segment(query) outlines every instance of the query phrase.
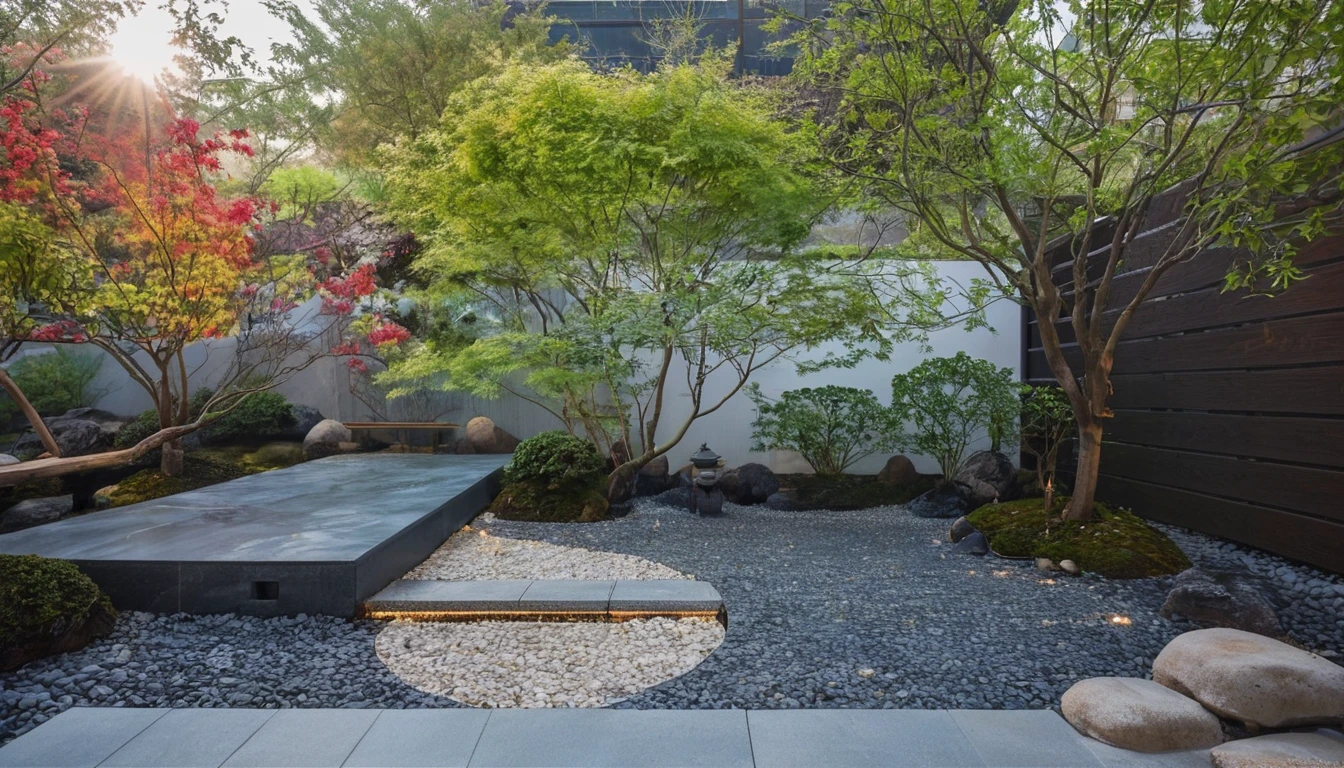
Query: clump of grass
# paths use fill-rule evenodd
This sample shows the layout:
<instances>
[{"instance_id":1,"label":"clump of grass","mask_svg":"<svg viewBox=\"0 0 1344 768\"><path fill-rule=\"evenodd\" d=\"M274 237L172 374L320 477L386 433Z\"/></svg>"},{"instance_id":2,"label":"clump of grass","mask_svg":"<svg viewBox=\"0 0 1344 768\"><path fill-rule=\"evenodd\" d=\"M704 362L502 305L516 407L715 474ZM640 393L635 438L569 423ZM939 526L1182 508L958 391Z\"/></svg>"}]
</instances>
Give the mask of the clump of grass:
<instances>
[{"instance_id":1,"label":"clump of grass","mask_svg":"<svg viewBox=\"0 0 1344 768\"><path fill-rule=\"evenodd\" d=\"M1062 520L1062 513L1069 499L1061 496L1047 511L1041 498L1030 498L984 506L969 515L967 520L988 538L992 549L998 554L1009 557L1045 557L1055 561L1072 560L1083 570L1116 579L1144 578L1178 573L1192 566L1190 561L1175 543L1134 514L1097 502L1092 521L1078 522Z\"/></svg>"}]
</instances>

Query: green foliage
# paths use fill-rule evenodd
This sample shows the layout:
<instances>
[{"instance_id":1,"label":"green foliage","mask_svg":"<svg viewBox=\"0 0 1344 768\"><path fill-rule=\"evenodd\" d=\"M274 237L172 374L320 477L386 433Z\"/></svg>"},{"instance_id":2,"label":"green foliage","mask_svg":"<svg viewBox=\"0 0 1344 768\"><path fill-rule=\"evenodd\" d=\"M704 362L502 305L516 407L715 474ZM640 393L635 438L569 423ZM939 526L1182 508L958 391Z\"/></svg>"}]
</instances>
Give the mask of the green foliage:
<instances>
[{"instance_id":1,"label":"green foliage","mask_svg":"<svg viewBox=\"0 0 1344 768\"><path fill-rule=\"evenodd\" d=\"M40 415L46 417L59 415L74 408L91 406L98 397L90 388L103 363L103 359L99 354L72 351L58 346L52 353L27 355L12 364L7 371ZM17 405L0 393L0 418L17 411Z\"/></svg>"},{"instance_id":2,"label":"green foliage","mask_svg":"<svg viewBox=\"0 0 1344 768\"><path fill-rule=\"evenodd\" d=\"M1052 508L1046 511L1041 498L1033 498L986 505L968 515L968 521L988 538L991 548L998 554L1009 557L1046 557L1057 561L1071 559L1084 570L1110 578L1143 578L1175 574L1191 567L1191 563L1175 543L1132 513L1096 503L1094 520L1083 522L1062 520L1060 515L1068 501L1068 497L1057 497Z\"/></svg>"},{"instance_id":3,"label":"green foliage","mask_svg":"<svg viewBox=\"0 0 1344 768\"><path fill-rule=\"evenodd\" d=\"M934 487L935 482L933 478L921 475L913 484L905 485L878 481L875 476L846 474L840 475L799 474L779 476L780 484L789 491L795 508L802 510L854 510L878 507L903 505Z\"/></svg>"},{"instance_id":4,"label":"green foliage","mask_svg":"<svg viewBox=\"0 0 1344 768\"><path fill-rule=\"evenodd\" d=\"M166 476L157 468L144 469L117 483L108 499L110 507L118 507L182 493L240 478L261 470L247 466L233 457L205 452L189 452L184 458L182 474L174 476Z\"/></svg>"},{"instance_id":5,"label":"green foliage","mask_svg":"<svg viewBox=\"0 0 1344 768\"><path fill-rule=\"evenodd\" d=\"M0 555L0 645L7 645L49 632L58 633L69 627L82 624L95 612L115 617L116 613L106 595L71 562L30 555Z\"/></svg>"},{"instance_id":6,"label":"green foliage","mask_svg":"<svg viewBox=\"0 0 1344 768\"><path fill-rule=\"evenodd\" d=\"M907 373L893 376L892 416L898 424L910 424L913 430L901 438L904 447L937 459L944 477L951 479L961 467L970 445L978 440L992 437L996 430L1001 438L1013 431L1020 406L1018 396L1020 388L1011 369L997 367L988 361L971 357L964 352L958 352L954 357L927 359Z\"/></svg>"},{"instance_id":7,"label":"green foliage","mask_svg":"<svg viewBox=\"0 0 1344 768\"><path fill-rule=\"evenodd\" d=\"M544 432L522 441L518 446L505 470L505 483L535 483L547 488L557 489L591 485L601 479L604 466L603 459L594 448L591 442L559 430Z\"/></svg>"},{"instance_id":8,"label":"green foliage","mask_svg":"<svg viewBox=\"0 0 1344 768\"><path fill-rule=\"evenodd\" d=\"M515 65L473 83L451 98L439 127L387 153L389 208L425 245L415 265L440 301L473 300L493 324L466 344L420 344L381 379L392 384L437 377L445 388L493 398L507 391L549 409L573 431L589 435L603 450L618 438L634 450L666 450L652 441L664 411L656 406L670 381L689 382L688 423L716 411L727 398L704 390L709 374L718 371L735 393L761 365L831 341L844 351L816 363L849 366L865 355L887 356L894 342L915 338L938 317L944 297L930 271L899 263L830 265L794 252L834 197L816 173L809 138L778 121L766 93L727 80L724 60L706 55L698 65L669 66L649 76L627 71L603 76L577 60L542 66Z\"/></svg>"},{"instance_id":9,"label":"green foliage","mask_svg":"<svg viewBox=\"0 0 1344 768\"><path fill-rule=\"evenodd\" d=\"M261 186L261 192L266 198L280 204L279 218L307 220L320 204L336 199L342 185L333 173L308 165L274 170Z\"/></svg>"},{"instance_id":10,"label":"green foliage","mask_svg":"<svg viewBox=\"0 0 1344 768\"><path fill-rule=\"evenodd\" d=\"M1058 453L1063 444L1074 434L1076 423L1070 404L1057 387L1026 387L1026 394L1022 401L1021 420L1022 447L1036 458L1036 482L1041 489L1055 485Z\"/></svg>"},{"instance_id":11,"label":"green foliage","mask_svg":"<svg viewBox=\"0 0 1344 768\"><path fill-rule=\"evenodd\" d=\"M553 489L540 482L529 481L508 484L491 504L490 511L502 519L529 522L594 522L604 519L609 506L600 484L575 484Z\"/></svg>"},{"instance_id":12,"label":"green foliage","mask_svg":"<svg viewBox=\"0 0 1344 768\"><path fill-rule=\"evenodd\" d=\"M248 395L236 406L206 428L204 437L211 442L227 442L231 441L254 442L271 438L285 433L296 425L290 402L283 395L273 392L257 392ZM208 390L198 389L192 399L202 405L211 394Z\"/></svg>"},{"instance_id":13,"label":"green foliage","mask_svg":"<svg viewBox=\"0 0 1344 768\"><path fill-rule=\"evenodd\" d=\"M78 287L85 284L89 274L89 267L74 250L63 244L49 224L39 215L16 203L0 202L0 339L23 339L43 324L38 310L56 308L77 308L81 295Z\"/></svg>"},{"instance_id":14,"label":"green foliage","mask_svg":"<svg viewBox=\"0 0 1344 768\"><path fill-rule=\"evenodd\" d=\"M893 422L891 411L880 403L870 390L833 386L784 391L778 401L771 402L762 395L758 386L752 385L747 393L757 407L757 417L753 425L754 451L781 449L797 451L820 475L838 475L860 460L877 452L894 450L899 443L898 422Z\"/></svg>"}]
</instances>

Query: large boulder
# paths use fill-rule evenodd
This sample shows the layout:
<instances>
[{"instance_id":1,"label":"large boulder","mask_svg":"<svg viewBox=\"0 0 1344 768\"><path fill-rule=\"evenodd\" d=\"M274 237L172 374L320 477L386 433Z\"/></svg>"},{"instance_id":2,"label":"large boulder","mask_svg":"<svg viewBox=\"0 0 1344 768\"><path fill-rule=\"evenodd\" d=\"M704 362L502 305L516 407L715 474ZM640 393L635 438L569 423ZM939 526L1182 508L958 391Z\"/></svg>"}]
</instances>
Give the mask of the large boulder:
<instances>
[{"instance_id":1,"label":"large boulder","mask_svg":"<svg viewBox=\"0 0 1344 768\"><path fill-rule=\"evenodd\" d=\"M60 450L62 457L80 456L98 452L110 446L111 438L99 423L90 419L68 418L62 416L43 420ZM22 436L15 444L14 451L19 456L38 456L46 451L37 434L30 431Z\"/></svg>"},{"instance_id":2,"label":"large boulder","mask_svg":"<svg viewBox=\"0 0 1344 768\"><path fill-rule=\"evenodd\" d=\"M907 507L914 516L927 518L959 518L972 510L955 483L941 482L932 489L912 500Z\"/></svg>"},{"instance_id":3,"label":"large boulder","mask_svg":"<svg viewBox=\"0 0 1344 768\"><path fill-rule=\"evenodd\" d=\"M1282 637L1284 633L1272 604L1263 596L1263 586L1250 577L1228 572L1209 572L1194 567L1176 575L1173 587L1160 611L1162 616L1170 618L1178 614L1204 626L1233 628L1272 637Z\"/></svg>"},{"instance_id":4,"label":"large boulder","mask_svg":"<svg viewBox=\"0 0 1344 768\"><path fill-rule=\"evenodd\" d=\"M309 459L314 459L333 455L344 452L342 444L352 444L352 432L339 421L332 419L324 419L313 427L306 435L303 442L304 455Z\"/></svg>"},{"instance_id":5,"label":"large boulder","mask_svg":"<svg viewBox=\"0 0 1344 768\"><path fill-rule=\"evenodd\" d=\"M751 505L765 502L770 496L778 492L781 486L777 477L768 467L758 463L749 463L725 472L718 483L718 487L723 493L727 500L740 505Z\"/></svg>"},{"instance_id":6,"label":"large boulder","mask_svg":"<svg viewBox=\"0 0 1344 768\"><path fill-rule=\"evenodd\" d=\"M490 454L505 454L512 453L521 441L501 428L497 427L490 418L478 415L467 423L463 440L470 447L469 451L459 449L459 453Z\"/></svg>"},{"instance_id":7,"label":"large boulder","mask_svg":"<svg viewBox=\"0 0 1344 768\"><path fill-rule=\"evenodd\" d=\"M882 470L877 474L877 480L881 482L899 485L911 485L918 481L920 477L911 460L903 455L894 455L888 459Z\"/></svg>"},{"instance_id":8,"label":"large boulder","mask_svg":"<svg viewBox=\"0 0 1344 768\"><path fill-rule=\"evenodd\" d=\"M74 501L71 495L30 499L19 502L0 513L0 533L11 532L59 520L73 511Z\"/></svg>"},{"instance_id":9,"label":"large boulder","mask_svg":"<svg viewBox=\"0 0 1344 768\"><path fill-rule=\"evenodd\" d=\"M1160 752L1214 747L1223 741L1223 732L1218 718L1192 699L1150 680L1135 678L1105 677L1082 680L1065 692L1061 701L1061 711L1066 720L1086 736L1120 748L1142 752Z\"/></svg>"},{"instance_id":10,"label":"large boulder","mask_svg":"<svg viewBox=\"0 0 1344 768\"><path fill-rule=\"evenodd\" d=\"M953 478L966 500L971 510L992 502L1010 501L1020 497L1021 491L1017 478L1017 471L1009 459L1001 453L988 451L979 451L970 456Z\"/></svg>"},{"instance_id":11,"label":"large boulder","mask_svg":"<svg viewBox=\"0 0 1344 768\"><path fill-rule=\"evenodd\" d=\"M108 597L71 562L28 555L0 555L0 604L5 608L0 613L0 671L12 670L39 658L80 649L94 638L111 633L117 615Z\"/></svg>"},{"instance_id":12,"label":"large boulder","mask_svg":"<svg viewBox=\"0 0 1344 768\"><path fill-rule=\"evenodd\" d=\"M1286 733L1261 736L1230 742L1212 750L1210 756L1215 768L1323 768L1344 766L1344 739L1335 734L1316 732L1312 733Z\"/></svg>"},{"instance_id":13,"label":"large boulder","mask_svg":"<svg viewBox=\"0 0 1344 768\"><path fill-rule=\"evenodd\" d=\"M666 455L657 457L641 468L635 479L634 495L638 497L653 496L675 487L678 483L678 478L669 474L669 463Z\"/></svg>"},{"instance_id":14,"label":"large boulder","mask_svg":"<svg viewBox=\"0 0 1344 768\"><path fill-rule=\"evenodd\" d=\"M1237 629L1215 628L1186 632L1168 643L1152 664L1154 681L1195 699L1217 715L1243 723L1250 728L1286 728L1314 724L1331 725L1344 722L1344 668L1316 655L1271 638Z\"/></svg>"},{"instance_id":15,"label":"large boulder","mask_svg":"<svg viewBox=\"0 0 1344 768\"><path fill-rule=\"evenodd\" d=\"M311 406L294 404L291 407L291 412L296 424L284 434L276 436L276 439L304 440L314 427L326 419L319 410Z\"/></svg>"}]
</instances>

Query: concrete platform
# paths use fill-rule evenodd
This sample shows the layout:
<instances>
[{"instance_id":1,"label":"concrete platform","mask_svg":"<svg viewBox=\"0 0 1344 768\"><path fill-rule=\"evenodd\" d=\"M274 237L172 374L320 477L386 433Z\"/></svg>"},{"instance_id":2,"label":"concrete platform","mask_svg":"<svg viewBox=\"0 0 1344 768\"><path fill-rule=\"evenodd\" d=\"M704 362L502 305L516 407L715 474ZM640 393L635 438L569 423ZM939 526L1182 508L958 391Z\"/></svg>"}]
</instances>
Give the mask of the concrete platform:
<instances>
[{"instance_id":1,"label":"concrete platform","mask_svg":"<svg viewBox=\"0 0 1344 768\"><path fill-rule=\"evenodd\" d=\"M718 617L724 612L724 603L717 590L707 582L684 580L495 580L459 581L408 580L395 581L364 603L360 615L372 618L394 618L429 621L526 620L624 620L657 616L693 616Z\"/></svg>"},{"instance_id":2,"label":"concrete platform","mask_svg":"<svg viewBox=\"0 0 1344 768\"><path fill-rule=\"evenodd\" d=\"M0 749L0 768L220 768L307 766L311 768L588 768L670 768L688 766L757 768L875 766L899 768L1210 768L1209 750L1144 755L1116 749L1082 737L1052 711L790 710L786 711L698 710L521 709L375 710L309 709L270 710L105 708L68 710Z\"/></svg>"},{"instance_id":3,"label":"concrete platform","mask_svg":"<svg viewBox=\"0 0 1344 768\"><path fill-rule=\"evenodd\" d=\"M109 594L118 608L166 613L240 613L265 616L315 613L353 617L359 604L424 559L495 497L506 455L359 454L332 457L139 504L102 511L0 536L0 553L38 555L73 560Z\"/></svg>"}]
</instances>

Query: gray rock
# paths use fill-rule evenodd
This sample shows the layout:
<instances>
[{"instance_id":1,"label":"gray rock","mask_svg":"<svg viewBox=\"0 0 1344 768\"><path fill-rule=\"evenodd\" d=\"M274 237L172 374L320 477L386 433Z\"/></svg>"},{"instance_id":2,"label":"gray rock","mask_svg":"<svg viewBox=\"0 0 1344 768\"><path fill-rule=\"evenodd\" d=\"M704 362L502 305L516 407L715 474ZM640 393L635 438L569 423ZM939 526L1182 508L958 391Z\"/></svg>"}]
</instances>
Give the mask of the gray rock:
<instances>
[{"instance_id":1,"label":"gray rock","mask_svg":"<svg viewBox=\"0 0 1344 768\"><path fill-rule=\"evenodd\" d=\"M11 532L58 520L73 511L73 498L70 494L65 496L30 499L20 502L0 513L0 533Z\"/></svg>"},{"instance_id":2,"label":"gray rock","mask_svg":"<svg viewBox=\"0 0 1344 768\"><path fill-rule=\"evenodd\" d=\"M1194 700L1152 681L1138 678L1103 677L1080 681L1066 691L1061 700L1061 713L1068 722L1085 735L1116 747L1147 753L1207 748L1223 743L1223 734L1219 719Z\"/></svg>"},{"instance_id":3,"label":"gray rock","mask_svg":"<svg viewBox=\"0 0 1344 768\"><path fill-rule=\"evenodd\" d=\"M990 551L988 542L985 536L977 530L964 537L964 538L952 548L954 553L981 556L987 555Z\"/></svg>"},{"instance_id":4,"label":"gray rock","mask_svg":"<svg viewBox=\"0 0 1344 768\"><path fill-rule=\"evenodd\" d=\"M783 490L770 495L764 503L767 508L780 511L792 511L797 509L797 502L793 495L792 491Z\"/></svg>"},{"instance_id":5,"label":"gray rock","mask_svg":"<svg viewBox=\"0 0 1344 768\"><path fill-rule=\"evenodd\" d=\"M995 501L1008 501L1018 498L1022 492L1017 480L1017 470L1006 456L1000 453L987 451L979 451L968 458L953 479L962 491L971 510Z\"/></svg>"},{"instance_id":6,"label":"gray rock","mask_svg":"<svg viewBox=\"0 0 1344 768\"><path fill-rule=\"evenodd\" d=\"M97 452L110 446L111 437L105 434L101 425L96 421L61 416L43 420L51 433L63 457L79 456ZM46 452L37 434L30 431L22 436L16 443L14 449L15 453L21 456L35 456Z\"/></svg>"},{"instance_id":7,"label":"gray rock","mask_svg":"<svg viewBox=\"0 0 1344 768\"><path fill-rule=\"evenodd\" d=\"M903 455L894 455L888 459L882 470L877 475L877 481L900 485L909 485L918 481L920 476L910 459Z\"/></svg>"},{"instance_id":8,"label":"gray rock","mask_svg":"<svg viewBox=\"0 0 1344 768\"><path fill-rule=\"evenodd\" d=\"M719 486L727 499L737 504L748 505L763 503L773 494L779 491L781 485L774 473L767 467L758 463L748 463L725 472L719 482Z\"/></svg>"},{"instance_id":9,"label":"gray rock","mask_svg":"<svg viewBox=\"0 0 1344 768\"><path fill-rule=\"evenodd\" d=\"M8 454L0 453L0 467L2 467L20 463L20 460L16 457Z\"/></svg>"},{"instance_id":10,"label":"gray rock","mask_svg":"<svg viewBox=\"0 0 1344 768\"><path fill-rule=\"evenodd\" d=\"M1067 559L1059 561L1059 568L1063 571L1071 575L1079 575L1081 572L1081 568L1072 560Z\"/></svg>"},{"instance_id":11,"label":"gray rock","mask_svg":"<svg viewBox=\"0 0 1344 768\"><path fill-rule=\"evenodd\" d=\"M511 453L518 447L519 439L495 425L493 421L487 417L477 416L467 422L464 439L471 448L471 453L480 454L502 454Z\"/></svg>"},{"instance_id":12,"label":"gray rock","mask_svg":"<svg viewBox=\"0 0 1344 768\"><path fill-rule=\"evenodd\" d=\"M1284 633L1274 608L1264 596L1265 587L1258 579L1237 573L1209 571L1192 567L1175 577L1174 585L1160 611L1162 616L1169 618L1179 614L1203 626L1226 627L1273 637L1282 637Z\"/></svg>"},{"instance_id":13,"label":"gray rock","mask_svg":"<svg viewBox=\"0 0 1344 768\"><path fill-rule=\"evenodd\" d=\"M964 497L954 483L942 483L911 501L907 506L908 510L917 517L930 518L955 518L960 517L971 511Z\"/></svg>"},{"instance_id":14,"label":"gray rock","mask_svg":"<svg viewBox=\"0 0 1344 768\"><path fill-rule=\"evenodd\" d=\"M961 541L971 534L977 531L964 516L963 516L956 519L952 525L948 533L948 540L952 543L957 543Z\"/></svg>"},{"instance_id":15,"label":"gray rock","mask_svg":"<svg viewBox=\"0 0 1344 768\"><path fill-rule=\"evenodd\" d=\"M342 452L341 443L351 443L351 431L339 421L332 419L325 419L313 427L304 438L303 445L305 456L311 459L331 455Z\"/></svg>"},{"instance_id":16,"label":"gray rock","mask_svg":"<svg viewBox=\"0 0 1344 768\"><path fill-rule=\"evenodd\" d=\"M291 414L295 421L295 425L281 435L277 435L276 439L303 441L315 426L326 419L317 408L305 405L291 404Z\"/></svg>"},{"instance_id":17,"label":"gray rock","mask_svg":"<svg viewBox=\"0 0 1344 768\"><path fill-rule=\"evenodd\" d=\"M635 496L640 497L657 495L675 486L678 481L676 477L670 475L668 471L669 463L666 455L657 457L641 468L635 479Z\"/></svg>"}]
</instances>

